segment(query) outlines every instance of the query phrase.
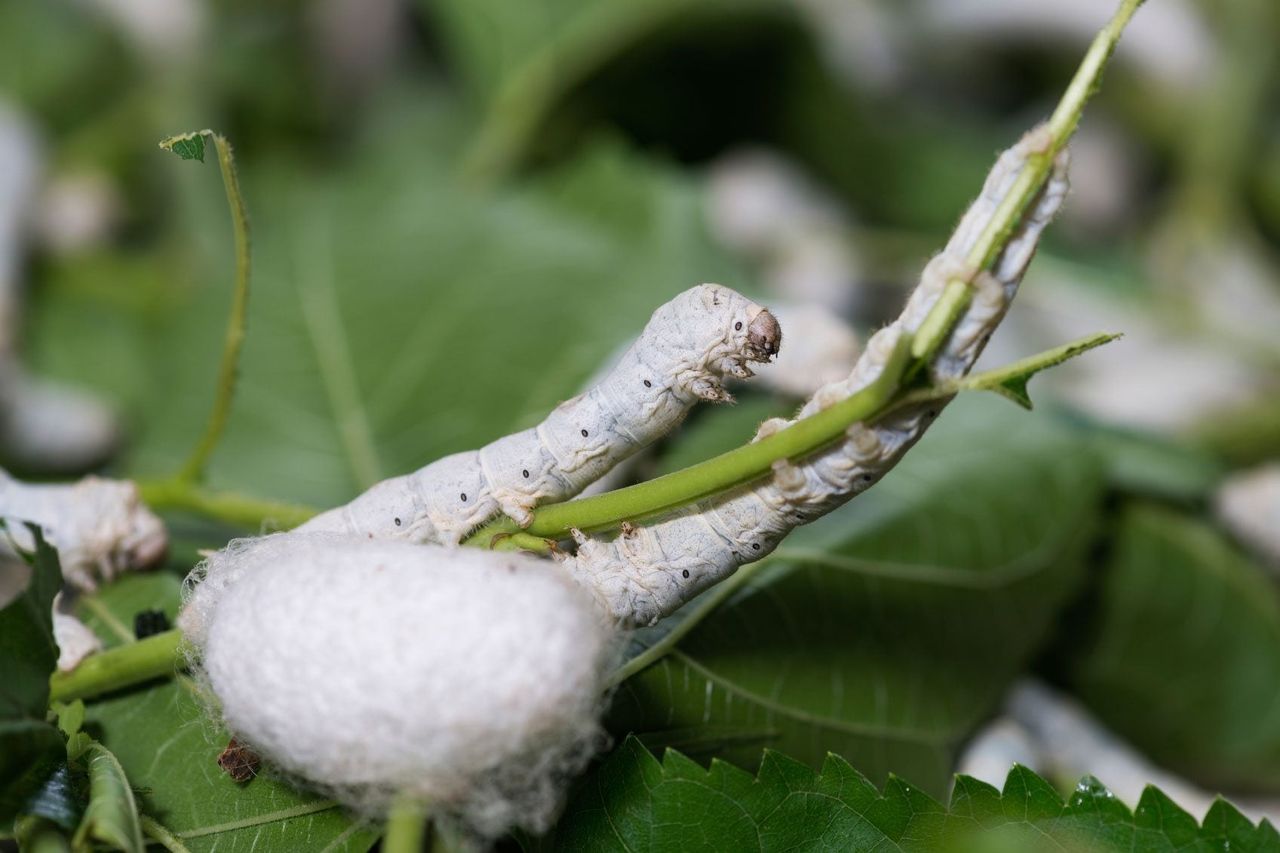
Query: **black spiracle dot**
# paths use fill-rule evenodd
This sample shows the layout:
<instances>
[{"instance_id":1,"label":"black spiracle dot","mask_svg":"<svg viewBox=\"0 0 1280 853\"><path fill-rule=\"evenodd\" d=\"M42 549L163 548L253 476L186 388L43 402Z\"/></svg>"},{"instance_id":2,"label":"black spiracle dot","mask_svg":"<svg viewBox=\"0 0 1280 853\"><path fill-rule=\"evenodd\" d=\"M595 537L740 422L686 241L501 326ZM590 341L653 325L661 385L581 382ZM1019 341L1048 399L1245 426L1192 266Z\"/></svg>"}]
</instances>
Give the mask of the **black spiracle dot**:
<instances>
[{"instance_id":1,"label":"black spiracle dot","mask_svg":"<svg viewBox=\"0 0 1280 853\"><path fill-rule=\"evenodd\" d=\"M870 482L874 477L870 474L863 474L861 478L863 482Z\"/></svg>"},{"instance_id":2,"label":"black spiracle dot","mask_svg":"<svg viewBox=\"0 0 1280 853\"><path fill-rule=\"evenodd\" d=\"M528 469L523 469L522 472L522 476L526 479L530 477L530 473Z\"/></svg>"},{"instance_id":3,"label":"black spiracle dot","mask_svg":"<svg viewBox=\"0 0 1280 853\"><path fill-rule=\"evenodd\" d=\"M735 331L741 331L743 325L741 321L737 321L735 325Z\"/></svg>"},{"instance_id":4,"label":"black spiracle dot","mask_svg":"<svg viewBox=\"0 0 1280 853\"><path fill-rule=\"evenodd\" d=\"M466 494L462 492L461 497L462 502L466 502L468 499Z\"/></svg>"},{"instance_id":5,"label":"black spiracle dot","mask_svg":"<svg viewBox=\"0 0 1280 853\"><path fill-rule=\"evenodd\" d=\"M642 381L644 382L643 383L646 388L650 388L652 387L652 383L650 380L646 379Z\"/></svg>"},{"instance_id":6,"label":"black spiracle dot","mask_svg":"<svg viewBox=\"0 0 1280 853\"><path fill-rule=\"evenodd\" d=\"M395 526L399 527L402 525L402 521L399 517L395 517L397 518L394 518L394 522Z\"/></svg>"},{"instance_id":7,"label":"black spiracle dot","mask_svg":"<svg viewBox=\"0 0 1280 853\"><path fill-rule=\"evenodd\" d=\"M758 543L753 543L751 548L755 551L759 551L761 549L761 545Z\"/></svg>"},{"instance_id":8,"label":"black spiracle dot","mask_svg":"<svg viewBox=\"0 0 1280 853\"><path fill-rule=\"evenodd\" d=\"M931 419L935 417L938 413L936 409L931 409L927 411L927 417Z\"/></svg>"},{"instance_id":9,"label":"black spiracle dot","mask_svg":"<svg viewBox=\"0 0 1280 853\"><path fill-rule=\"evenodd\" d=\"M589 436L588 430L584 429L579 430L581 434L584 438Z\"/></svg>"},{"instance_id":10,"label":"black spiracle dot","mask_svg":"<svg viewBox=\"0 0 1280 853\"><path fill-rule=\"evenodd\" d=\"M682 577L685 578L689 578L690 574L689 570L685 569L686 570L682 570Z\"/></svg>"}]
</instances>

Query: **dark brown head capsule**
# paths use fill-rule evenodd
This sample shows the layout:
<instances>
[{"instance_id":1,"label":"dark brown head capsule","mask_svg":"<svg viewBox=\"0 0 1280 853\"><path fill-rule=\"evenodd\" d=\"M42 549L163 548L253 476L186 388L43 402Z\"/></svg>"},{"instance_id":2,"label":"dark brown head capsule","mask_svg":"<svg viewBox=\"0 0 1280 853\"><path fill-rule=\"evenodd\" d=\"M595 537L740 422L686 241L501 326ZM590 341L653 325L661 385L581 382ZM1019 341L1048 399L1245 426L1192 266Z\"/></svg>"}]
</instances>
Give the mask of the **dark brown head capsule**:
<instances>
[{"instance_id":1,"label":"dark brown head capsule","mask_svg":"<svg viewBox=\"0 0 1280 853\"><path fill-rule=\"evenodd\" d=\"M748 328L748 345L759 356L756 360L767 361L778 353L781 345L782 333L779 323L773 315L767 310L761 310L759 314L752 320Z\"/></svg>"}]
</instances>

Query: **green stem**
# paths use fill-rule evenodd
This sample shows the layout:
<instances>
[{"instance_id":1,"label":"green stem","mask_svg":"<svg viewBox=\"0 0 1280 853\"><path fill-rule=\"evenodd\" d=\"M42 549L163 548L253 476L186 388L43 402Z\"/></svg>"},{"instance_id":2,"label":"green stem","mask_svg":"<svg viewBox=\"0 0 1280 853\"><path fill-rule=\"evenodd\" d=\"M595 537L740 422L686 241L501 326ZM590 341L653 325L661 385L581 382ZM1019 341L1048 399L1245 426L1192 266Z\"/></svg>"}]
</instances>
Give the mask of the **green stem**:
<instances>
[{"instance_id":1,"label":"green stem","mask_svg":"<svg viewBox=\"0 0 1280 853\"><path fill-rule=\"evenodd\" d=\"M708 496L766 477L777 460L802 458L838 440L851 424L875 417L891 403L901 388L929 363L967 307L971 294L971 283L957 278L950 282L910 343L910 357L900 349L875 383L829 409L803 419L768 438L660 478L595 497L539 507L525 533L549 539L565 538L571 529L597 531L667 512ZM1046 139L1042 152L1031 156L969 254L968 262L975 271L991 268L1020 222L1028 205L1044 187L1054 158L1074 131L1087 101L1098 86L1104 69L1125 26L1143 0L1122 0L1119 10L1093 42L1044 131ZM509 536L519 529L510 520L500 519L481 528L465 543L482 547L513 547Z\"/></svg>"},{"instance_id":2,"label":"green stem","mask_svg":"<svg viewBox=\"0 0 1280 853\"><path fill-rule=\"evenodd\" d=\"M207 489L186 480L176 479L143 481L139 485L144 502L153 509L185 511L251 529L260 529L267 525L277 529L288 529L298 526L317 514L320 510L305 506L261 499L232 492Z\"/></svg>"},{"instance_id":3,"label":"green stem","mask_svg":"<svg viewBox=\"0 0 1280 853\"><path fill-rule=\"evenodd\" d=\"M607 679L606 687L616 686L660 660L707 617L752 580L763 568L771 563L771 559L767 558L755 563L745 565L717 585L697 604L695 609L679 624L653 644L614 670Z\"/></svg>"},{"instance_id":4,"label":"green stem","mask_svg":"<svg viewBox=\"0 0 1280 853\"><path fill-rule=\"evenodd\" d=\"M131 686L154 678L170 676L181 666L182 658L181 648L182 636L179 630L170 630L147 638L110 649L84 659L75 669L68 672L55 672L50 678L50 702L68 702L98 695Z\"/></svg>"},{"instance_id":5,"label":"green stem","mask_svg":"<svg viewBox=\"0 0 1280 853\"><path fill-rule=\"evenodd\" d=\"M220 441L230 414L237 377L239 360L246 332L251 265L248 217L240 188L231 144L222 136L208 129L164 140L160 146L173 151L175 144L190 141L196 137L207 137L213 142L217 155L232 221L235 249L235 276L231 307L218 374L215 399L205 431L177 475L177 480L194 483L203 479L209 460ZM203 159L203 146L197 159ZM186 153L179 155L188 158Z\"/></svg>"},{"instance_id":6,"label":"green stem","mask_svg":"<svg viewBox=\"0 0 1280 853\"><path fill-rule=\"evenodd\" d=\"M638 520L661 513L769 475L774 461L802 458L839 439L848 426L871 417L892 399L908 362L909 342L904 336L880 375L873 382L844 400L773 435L673 473L640 484L585 499L548 505L535 511L533 522L525 529L526 534L553 539L565 538L571 529L587 531L606 529L627 520ZM466 543L486 547L494 544L494 536L504 537L511 532L513 523L501 519L471 536Z\"/></svg>"},{"instance_id":7,"label":"green stem","mask_svg":"<svg viewBox=\"0 0 1280 853\"><path fill-rule=\"evenodd\" d=\"M424 848L427 837L428 826L426 813L420 802L408 795L401 795L394 803L387 818L382 844L382 853L420 853Z\"/></svg>"},{"instance_id":8,"label":"green stem","mask_svg":"<svg viewBox=\"0 0 1280 853\"><path fill-rule=\"evenodd\" d=\"M184 845L181 840L162 824L147 815L140 815L140 822L141 828L146 838L158 844L171 853L190 853L189 848Z\"/></svg>"},{"instance_id":9,"label":"green stem","mask_svg":"<svg viewBox=\"0 0 1280 853\"><path fill-rule=\"evenodd\" d=\"M1122 0L1114 16L1095 38L1048 122L1044 149L1031 156L991 221L975 243L966 259L972 272L990 269L1002 252L1026 209L1043 187L1050 173L1054 160L1076 129L1086 104L1100 86L1102 75L1126 25L1145 0ZM922 366L929 362L966 309L972 294L972 282L958 278L950 281L939 300L924 321L916 338L913 354Z\"/></svg>"}]
</instances>

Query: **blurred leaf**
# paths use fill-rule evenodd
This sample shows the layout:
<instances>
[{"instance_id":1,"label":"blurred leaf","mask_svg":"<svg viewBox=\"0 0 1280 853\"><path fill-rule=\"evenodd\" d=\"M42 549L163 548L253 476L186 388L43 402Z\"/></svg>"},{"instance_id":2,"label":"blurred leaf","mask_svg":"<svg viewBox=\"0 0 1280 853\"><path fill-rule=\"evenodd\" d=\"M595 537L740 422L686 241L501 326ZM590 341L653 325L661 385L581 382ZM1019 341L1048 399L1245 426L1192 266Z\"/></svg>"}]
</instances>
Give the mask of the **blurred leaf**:
<instances>
[{"instance_id":1,"label":"blurred leaf","mask_svg":"<svg viewBox=\"0 0 1280 853\"><path fill-rule=\"evenodd\" d=\"M137 807L129 781L116 757L100 743L90 742L80 758L87 764L89 783L89 800L74 840L77 847L90 839L106 845L112 849L136 853L142 853L145 847L140 828Z\"/></svg>"},{"instance_id":2,"label":"blurred leaf","mask_svg":"<svg viewBox=\"0 0 1280 853\"><path fill-rule=\"evenodd\" d=\"M712 247L703 230L697 192L686 179L609 147L535 183L488 197L461 190L450 174L451 113L428 116L408 109L389 112L347 165L314 170L292 157L241 171L255 228L255 282L240 384L227 436L210 472L214 485L321 506L344 502L374 478L409 471L450 452L475 447L536 420L575 389L620 342L638 333L656 305L704 279L743 287L742 275ZM35 360L50 373L112 388L135 389L135 420L142 426L130 470L157 472L172 468L184 456L207 413L229 294L225 278L212 277L209 284L173 292L180 304L161 316L124 302L96 304L91 316L69 293L49 292L40 307ZM210 233L223 266L230 262L230 243L215 174L208 173L194 238Z\"/></svg>"},{"instance_id":3,"label":"blurred leaf","mask_svg":"<svg viewBox=\"0 0 1280 853\"><path fill-rule=\"evenodd\" d=\"M1280 850L1280 838L1267 821L1256 827L1225 802L1215 803L1202 826L1160 792L1149 787L1133 813L1095 780L1085 777L1065 803L1053 787L1026 768L1013 767L1002 791L966 776L957 777L949 808L898 777L890 779L881 791L840 756L828 753L819 772L778 752L765 750L756 775L714 760L707 770L675 751L667 751L660 762L635 739L628 739L575 788L575 793L557 827L537 845L544 850L643 851L735 850L784 851L804 850L995 851L1058 850L1137 853L1160 851Z\"/></svg>"},{"instance_id":4,"label":"blurred leaf","mask_svg":"<svg viewBox=\"0 0 1280 853\"><path fill-rule=\"evenodd\" d=\"M1186 502L1205 501L1224 476L1224 468L1216 458L1205 452L1153 435L1099 425L1087 427L1087 433L1093 449L1105 460L1108 480L1113 488L1130 493Z\"/></svg>"},{"instance_id":5,"label":"blurred leaf","mask_svg":"<svg viewBox=\"0 0 1280 853\"><path fill-rule=\"evenodd\" d=\"M377 833L354 822L333 803L299 791L284 782L263 776L241 785L219 770L216 760L229 738L206 708L194 681L180 677L90 703L85 724L117 758L138 792L141 811L157 820L193 851L294 851L298 850L365 851L372 845ZM181 582L171 573L132 576L104 588L95 598L107 618L98 617L94 626L114 644L121 641L117 626L129 625L140 600L171 614L177 609Z\"/></svg>"},{"instance_id":6,"label":"blurred leaf","mask_svg":"<svg viewBox=\"0 0 1280 853\"><path fill-rule=\"evenodd\" d=\"M1156 762L1211 787L1260 787L1280 791L1280 717L1275 711L1280 688L1280 604L1273 579L1207 525L1188 515L1137 503L1120 514L1113 550L1100 577L1090 621L1071 630L1064 639L1065 669L1076 692L1107 725L1146 752Z\"/></svg>"},{"instance_id":7,"label":"blurred leaf","mask_svg":"<svg viewBox=\"0 0 1280 853\"><path fill-rule=\"evenodd\" d=\"M988 400L959 400L935 428L882 483L841 510L790 536L756 579L681 640L675 652L623 684L616 696L610 722L614 732L639 732L648 743L700 743L698 751L745 764L766 744L817 767L829 750L846 755L876 781L898 772L938 795L946 790L957 746L996 705L1003 691L1045 640L1059 609L1076 588L1102 488L1099 467L1085 444L1044 416L1031 417ZM761 406L718 411L691 427L685 441L714 449L700 431L714 431L729 447L753 431ZM638 636L647 644L676 622Z\"/></svg>"}]
</instances>

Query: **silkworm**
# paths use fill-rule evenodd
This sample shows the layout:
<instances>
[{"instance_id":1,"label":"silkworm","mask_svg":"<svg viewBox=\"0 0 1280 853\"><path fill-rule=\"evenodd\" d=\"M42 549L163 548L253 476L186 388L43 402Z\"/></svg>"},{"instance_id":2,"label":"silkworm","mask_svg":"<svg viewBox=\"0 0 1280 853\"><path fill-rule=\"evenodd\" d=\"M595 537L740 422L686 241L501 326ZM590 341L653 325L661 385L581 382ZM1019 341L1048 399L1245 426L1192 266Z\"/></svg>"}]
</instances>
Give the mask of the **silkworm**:
<instances>
[{"instance_id":1,"label":"silkworm","mask_svg":"<svg viewBox=\"0 0 1280 853\"><path fill-rule=\"evenodd\" d=\"M34 541L25 523L39 525L50 545L57 550L65 581L80 591L93 591L99 581L109 581L122 572L155 564L167 552L167 534L163 524L144 504L135 483L89 476L73 484L30 484L19 481L0 469L0 517L6 521L9 538L16 547L25 551L34 550ZM7 547L4 537L0 535L0 555Z\"/></svg>"},{"instance_id":2,"label":"silkworm","mask_svg":"<svg viewBox=\"0 0 1280 853\"><path fill-rule=\"evenodd\" d=\"M843 441L798 463L778 462L770 479L697 504L651 525L635 526L612 538L591 537L574 530L578 552L557 557L567 571L595 593L599 602L623 625L649 625L743 565L768 555L792 528L816 519L865 490L885 474L921 436L948 399L902 407L875 421L851 425ZM885 370L904 335L916 333L950 280L960 276L974 285L973 299L933 360L930 369L935 382L967 374L1002 317L1032 256L1041 233L1060 207L1067 191L1065 151L1056 158L1049 180L988 271L976 271L966 262L971 249L1010 191L1028 156L1047 149L1047 128L1037 128L1002 155L947 246L926 267L900 318L874 335L848 378L820 389L798 413L802 418L832 405L874 382ZM792 422L776 418L763 424L757 439L787 426Z\"/></svg>"},{"instance_id":3,"label":"silkworm","mask_svg":"<svg viewBox=\"0 0 1280 853\"><path fill-rule=\"evenodd\" d=\"M570 498L622 460L673 429L698 400L720 402L732 399L724 384L727 377L750 378L752 362L765 362L779 351L781 333L776 319L766 310L728 288L710 283L693 287L657 309L641 335L603 379L586 392L557 406L540 425L499 439L478 450L450 455L413 473L379 483L347 505L325 512L298 529L345 533L372 539L402 539L423 543L457 544L465 535L500 512L527 526L538 503Z\"/></svg>"}]
</instances>

